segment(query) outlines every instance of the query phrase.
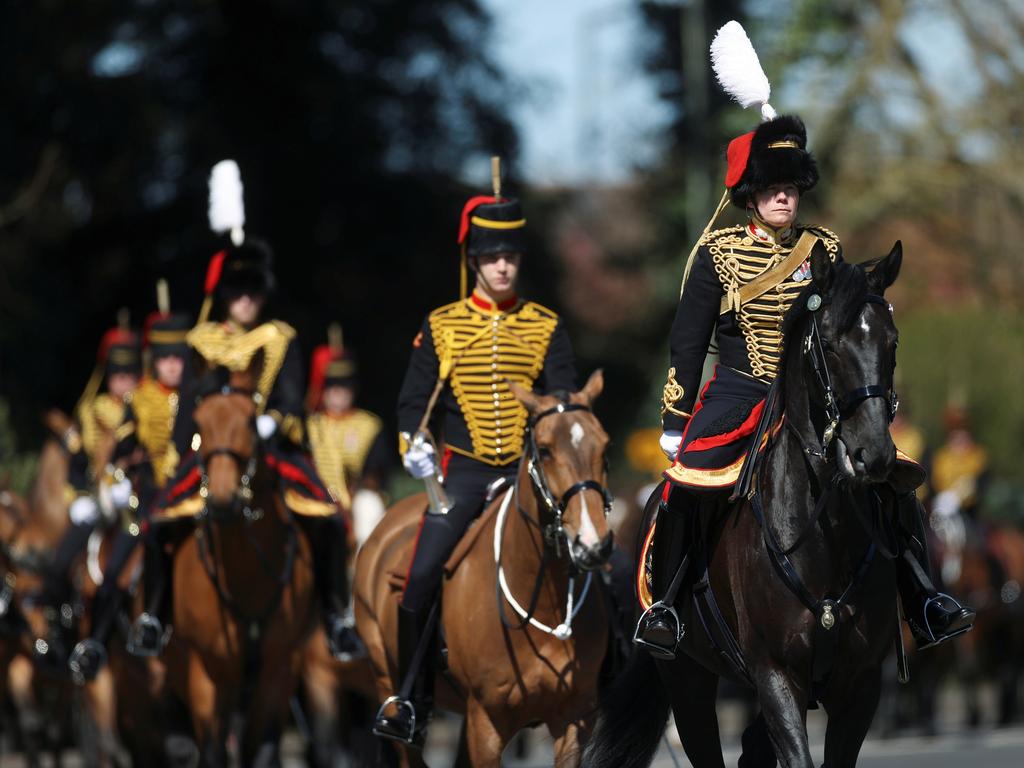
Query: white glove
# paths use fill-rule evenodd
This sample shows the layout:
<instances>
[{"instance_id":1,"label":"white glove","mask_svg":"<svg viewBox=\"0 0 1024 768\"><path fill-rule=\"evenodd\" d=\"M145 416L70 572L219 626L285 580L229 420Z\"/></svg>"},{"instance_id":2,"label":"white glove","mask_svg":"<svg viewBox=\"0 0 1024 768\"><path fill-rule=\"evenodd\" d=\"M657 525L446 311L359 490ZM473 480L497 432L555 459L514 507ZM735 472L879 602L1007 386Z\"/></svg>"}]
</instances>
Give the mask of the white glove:
<instances>
[{"instance_id":1,"label":"white glove","mask_svg":"<svg viewBox=\"0 0 1024 768\"><path fill-rule=\"evenodd\" d=\"M123 509L129 506L130 499L132 494L132 485L130 480L126 478L122 480L113 482L110 487L110 499L116 509Z\"/></svg>"},{"instance_id":2,"label":"white glove","mask_svg":"<svg viewBox=\"0 0 1024 768\"><path fill-rule=\"evenodd\" d=\"M72 523L76 525L94 523L98 520L100 513L99 507L95 500L89 496L80 496L72 501L69 507L69 516Z\"/></svg>"},{"instance_id":3,"label":"white glove","mask_svg":"<svg viewBox=\"0 0 1024 768\"><path fill-rule=\"evenodd\" d=\"M660 448L670 460L675 461L682 439L682 432L677 430L666 430L659 440Z\"/></svg>"},{"instance_id":4,"label":"white glove","mask_svg":"<svg viewBox=\"0 0 1024 768\"><path fill-rule=\"evenodd\" d=\"M436 469L434 458L434 451L431 445L425 443L421 446L417 448L409 448L403 456L403 465L410 475L416 479L422 479L435 473Z\"/></svg>"},{"instance_id":5,"label":"white glove","mask_svg":"<svg viewBox=\"0 0 1024 768\"><path fill-rule=\"evenodd\" d=\"M278 424L274 417L268 414L262 414L256 417L256 428L259 435L262 440L266 440L274 435L278 428Z\"/></svg>"}]
</instances>

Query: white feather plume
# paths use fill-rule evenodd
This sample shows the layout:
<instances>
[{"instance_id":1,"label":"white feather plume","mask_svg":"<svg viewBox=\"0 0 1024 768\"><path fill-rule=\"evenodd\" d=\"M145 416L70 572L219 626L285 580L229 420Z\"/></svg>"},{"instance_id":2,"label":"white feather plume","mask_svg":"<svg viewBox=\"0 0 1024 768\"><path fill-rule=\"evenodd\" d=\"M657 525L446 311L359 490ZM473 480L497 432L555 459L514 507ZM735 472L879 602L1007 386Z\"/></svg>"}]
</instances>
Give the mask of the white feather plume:
<instances>
[{"instance_id":1,"label":"white feather plume","mask_svg":"<svg viewBox=\"0 0 1024 768\"><path fill-rule=\"evenodd\" d=\"M768 102L771 91L771 86L760 64L756 51L742 26L739 22L732 20L719 29L710 46L712 66L718 81L727 94L745 108L757 105L761 108L762 119L767 120L774 118L777 114Z\"/></svg>"},{"instance_id":2,"label":"white feather plume","mask_svg":"<svg viewBox=\"0 0 1024 768\"><path fill-rule=\"evenodd\" d=\"M243 197L243 187L238 166L234 160L222 160L213 166L209 179L209 201L208 216L211 230L219 234L230 231L233 243L239 246L244 238L243 228L245 223L245 215Z\"/></svg>"}]
</instances>

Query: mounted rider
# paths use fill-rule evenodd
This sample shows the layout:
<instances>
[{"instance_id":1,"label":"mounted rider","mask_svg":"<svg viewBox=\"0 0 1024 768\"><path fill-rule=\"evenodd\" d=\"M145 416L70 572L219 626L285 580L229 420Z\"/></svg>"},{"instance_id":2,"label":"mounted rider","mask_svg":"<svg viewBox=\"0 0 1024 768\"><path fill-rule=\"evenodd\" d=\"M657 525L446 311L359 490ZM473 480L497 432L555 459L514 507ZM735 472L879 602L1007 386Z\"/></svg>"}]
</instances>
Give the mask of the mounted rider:
<instances>
[{"instance_id":1,"label":"mounted rider","mask_svg":"<svg viewBox=\"0 0 1024 768\"><path fill-rule=\"evenodd\" d=\"M66 603L72 591L67 572L75 558L85 549L88 539L101 515L96 496L98 478L105 478L110 456L139 380L141 369L141 353L137 334L128 327L127 310L119 312L119 324L104 334L99 345L95 367L75 410L76 425L58 438L69 459L67 490L70 524L56 550L47 575L42 598L48 616L53 619L60 617L66 623L71 614Z\"/></svg>"},{"instance_id":2,"label":"mounted rider","mask_svg":"<svg viewBox=\"0 0 1024 768\"><path fill-rule=\"evenodd\" d=\"M318 346L311 356L306 429L316 469L348 518L351 547L359 546L386 511L382 495L390 473L393 445L383 429L383 424L379 416L354 406L358 388L358 367L355 358L343 343L340 325L334 324L328 328L328 344Z\"/></svg>"},{"instance_id":3,"label":"mounted rider","mask_svg":"<svg viewBox=\"0 0 1024 768\"><path fill-rule=\"evenodd\" d=\"M180 404L180 388L190 353L185 337L193 325L187 315L170 313L165 281L160 281L158 292L161 309L151 314L144 325L144 350L149 360L147 373L134 393L118 431L119 438L110 461L115 468L109 494L114 508L122 518L92 607L92 629L89 637L78 643L69 659L69 668L75 681L80 683L94 679L106 659L106 645L122 606L129 601L128 591L119 585L122 570L141 540L142 533L148 528L154 500L177 470L178 453L172 439L172 432Z\"/></svg>"},{"instance_id":4,"label":"mounted rider","mask_svg":"<svg viewBox=\"0 0 1024 768\"><path fill-rule=\"evenodd\" d=\"M499 174L495 173L495 195L472 197L463 208L458 240L462 250L462 300L431 311L418 333L398 401L399 447L406 470L419 480L436 474L438 459L451 509L442 515L435 508L424 511L398 612L398 680L403 690L377 717L374 733L411 744L422 745L432 706L436 630L433 619L441 586L443 566L463 534L484 507L489 487L515 476L524 445L527 413L511 393L509 381L543 393L574 391L576 378L572 348L562 320L550 309L518 297L516 287L520 265L527 251L526 222L519 200L501 196ZM416 438L428 424L439 425L443 442L438 457L430 441ZM473 291L466 297L466 266L476 275Z\"/></svg>"},{"instance_id":5,"label":"mounted rider","mask_svg":"<svg viewBox=\"0 0 1024 768\"><path fill-rule=\"evenodd\" d=\"M680 566L689 547L689 530L702 500L714 494L746 495L741 469L753 467L754 454L762 449L764 431L774 426L761 424L768 389L778 372L783 346L783 322L794 300L811 279L809 259L812 248L819 243L834 262L842 258L842 247L836 234L826 228L801 226L796 221L800 198L818 183L817 165L807 146L806 130L800 117L777 114L763 102L763 121L756 129L729 142L726 193L688 260L680 300L670 333L670 365L663 393L661 449L673 464L664 474L667 480L653 540L653 584L640 586L652 592L636 630L636 642L661 658L673 658L684 629L671 603L684 575ZM922 514L915 496L904 489L898 506L903 547L915 556L897 558L898 581L907 617L919 645L933 645L965 630L975 615L947 595L937 594L929 579ZM745 224L709 231L728 200L748 216ZM708 382L700 384L712 337L717 338L718 361ZM924 473L903 463L918 485ZM716 72L727 89L730 82L716 61Z\"/></svg>"},{"instance_id":6,"label":"mounted rider","mask_svg":"<svg viewBox=\"0 0 1024 768\"><path fill-rule=\"evenodd\" d=\"M159 654L164 633L159 614L166 610L170 566L168 548L183 533L176 521L186 521L190 531L192 519L203 512L201 452L193 416L193 404L210 382L202 370L245 370L257 356L262 356L261 372L253 397L256 404L256 428L267 467L275 474L285 504L305 532L313 554L313 570L329 645L334 656L343 656L359 646L343 618L347 601L344 522L333 497L314 469L306 451L303 421L303 370L294 328L278 320L261 320L265 303L274 295L273 252L265 242L245 235L241 181L236 163L226 160L214 167L211 177L210 223L215 232L230 232L230 242L211 259L206 277L206 296L198 325L185 336L198 373L183 385L182 403L174 426L174 440L182 459L178 471L159 498L150 531L158 545L146 551L156 554L144 567L151 572L152 590L147 592L148 609L134 624L132 643L139 655ZM223 320L206 322L213 309Z\"/></svg>"}]
</instances>

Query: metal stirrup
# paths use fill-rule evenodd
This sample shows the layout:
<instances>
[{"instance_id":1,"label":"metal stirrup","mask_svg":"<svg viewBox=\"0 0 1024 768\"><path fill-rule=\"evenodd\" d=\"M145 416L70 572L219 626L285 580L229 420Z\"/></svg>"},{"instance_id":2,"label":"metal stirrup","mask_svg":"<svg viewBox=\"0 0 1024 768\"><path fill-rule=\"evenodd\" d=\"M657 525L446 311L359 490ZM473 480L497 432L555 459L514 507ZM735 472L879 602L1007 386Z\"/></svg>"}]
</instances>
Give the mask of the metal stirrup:
<instances>
[{"instance_id":1,"label":"metal stirrup","mask_svg":"<svg viewBox=\"0 0 1024 768\"><path fill-rule=\"evenodd\" d=\"M387 738L394 735L380 731L376 724L384 718L384 712L386 708L394 703L398 709L406 708L410 714L410 720L409 733L405 740L406 743L413 744L416 730L416 714L415 707L409 699L404 699L396 695L392 695L385 700L379 709L375 718L375 723L372 730L375 735Z\"/></svg>"}]
</instances>

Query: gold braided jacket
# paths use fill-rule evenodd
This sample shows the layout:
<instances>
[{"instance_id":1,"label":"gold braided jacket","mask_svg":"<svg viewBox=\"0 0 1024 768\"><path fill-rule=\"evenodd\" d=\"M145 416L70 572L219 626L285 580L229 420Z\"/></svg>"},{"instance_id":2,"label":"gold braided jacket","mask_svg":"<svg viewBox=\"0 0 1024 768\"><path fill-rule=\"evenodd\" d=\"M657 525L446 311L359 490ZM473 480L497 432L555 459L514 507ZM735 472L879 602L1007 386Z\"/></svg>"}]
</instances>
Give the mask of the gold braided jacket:
<instances>
[{"instance_id":1,"label":"gold braided jacket","mask_svg":"<svg viewBox=\"0 0 1024 768\"><path fill-rule=\"evenodd\" d=\"M81 427L82 444L92 466L96 471L97 450L101 445L103 437L107 436L112 438L108 448L112 449L117 431L124 421L127 404L132 402L132 393L127 394L123 400L108 393L104 392L83 403L79 409L78 416Z\"/></svg>"},{"instance_id":2,"label":"gold braided jacket","mask_svg":"<svg viewBox=\"0 0 1024 768\"><path fill-rule=\"evenodd\" d=\"M777 376L783 343L782 330L784 317L800 292L807 284L807 275L803 275L797 270L772 289L740 306L735 318L744 338L752 375L764 381L771 381ZM709 250L714 268L726 294L735 293L741 287L769 271L785 260L795 246L802 230L793 228L784 233L776 243L768 232L768 239L755 238L745 224L712 231L701 241ZM814 227L810 230L819 237L834 262L841 248L838 236L830 230L820 227Z\"/></svg>"},{"instance_id":3,"label":"gold braided jacket","mask_svg":"<svg viewBox=\"0 0 1024 768\"><path fill-rule=\"evenodd\" d=\"M494 466L502 466L514 462L522 453L527 412L511 393L508 381L514 381L530 390L543 369L551 337L559 321L554 312L534 302L526 302L508 311L483 310L466 299L440 308L430 314L429 322L437 356L443 371L447 361L452 365L448 383L462 413L472 444L471 453L449 445L453 450Z\"/></svg>"},{"instance_id":4,"label":"gold braided jacket","mask_svg":"<svg viewBox=\"0 0 1024 768\"><path fill-rule=\"evenodd\" d=\"M285 323L275 320L263 324L244 332L235 324L209 322L200 324L190 331L186 338L188 344L194 349L211 365L221 365L234 372L246 370L257 351L264 350L263 368L256 389L262 398L257 411L262 413L281 368L289 344L296 334L295 330Z\"/></svg>"},{"instance_id":5,"label":"gold braided jacket","mask_svg":"<svg viewBox=\"0 0 1024 768\"><path fill-rule=\"evenodd\" d=\"M317 471L337 501L345 508L350 508L352 487L359 481L369 452L382 428L382 419L367 411L356 408L342 415L334 416L321 412L313 413L306 421L307 434Z\"/></svg>"},{"instance_id":6,"label":"gold braided jacket","mask_svg":"<svg viewBox=\"0 0 1024 768\"><path fill-rule=\"evenodd\" d=\"M153 469L154 480L157 486L162 488L174 473L177 467L178 456L172 440L173 427L179 404L179 396L178 391L166 388L153 379L146 378L135 391L132 403L132 409L134 416L134 428L138 441L145 450Z\"/></svg>"}]
</instances>

